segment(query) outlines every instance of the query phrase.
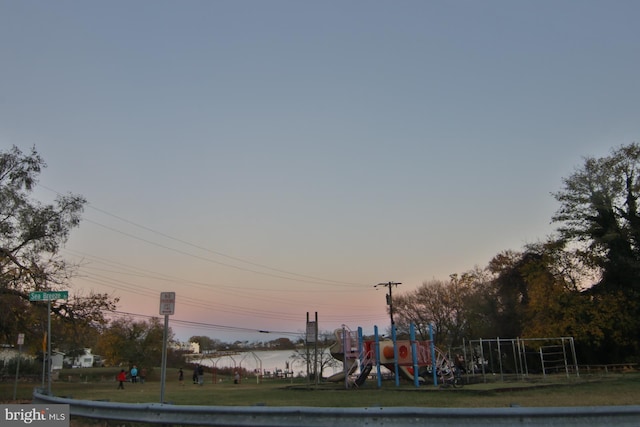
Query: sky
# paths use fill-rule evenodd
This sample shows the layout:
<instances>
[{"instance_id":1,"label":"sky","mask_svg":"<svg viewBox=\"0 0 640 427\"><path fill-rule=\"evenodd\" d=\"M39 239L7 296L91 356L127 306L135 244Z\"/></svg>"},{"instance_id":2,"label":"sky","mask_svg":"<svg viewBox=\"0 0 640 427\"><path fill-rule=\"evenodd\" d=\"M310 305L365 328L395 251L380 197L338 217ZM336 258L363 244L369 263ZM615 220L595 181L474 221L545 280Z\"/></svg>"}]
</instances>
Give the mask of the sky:
<instances>
[{"instance_id":1,"label":"sky","mask_svg":"<svg viewBox=\"0 0 640 427\"><path fill-rule=\"evenodd\" d=\"M301 337L308 314L324 332L345 326L370 333L376 324L383 332L389 325L383 282L400 282L393 294L408 293L430 280L441 280L487 264L496 254L542 240L558 227L550 221L559 206L552 195L587 156L604 157L615 147L637 141L640 133L640 30L638 1L456 1L256 1L86 1L0 0L0 151L15 145L27 153L34 145L47 164L33 197L46 203L59 194L80 194L88 200L81 225L73 231L60 255L80 267L68 286L73 293L106 292L121 299L117 309L138 319L159 315L160 292L176 292L175 312L168 320L178 340L200 334L229 342Z\"/></svg>"}]
</instances>

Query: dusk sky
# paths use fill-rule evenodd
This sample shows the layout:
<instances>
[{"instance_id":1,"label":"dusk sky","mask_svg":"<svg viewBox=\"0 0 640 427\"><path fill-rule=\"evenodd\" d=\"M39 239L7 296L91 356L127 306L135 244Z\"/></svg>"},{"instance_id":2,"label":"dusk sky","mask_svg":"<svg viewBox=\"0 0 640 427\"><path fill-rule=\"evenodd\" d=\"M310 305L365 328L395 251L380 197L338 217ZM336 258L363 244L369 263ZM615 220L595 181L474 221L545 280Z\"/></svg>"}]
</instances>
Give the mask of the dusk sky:
<instances>
[{"instance_id":1,"label":"dusk sky","mask_svg":"<svg viewBox=\"0 0 640 427\"><path fill-rule=\"evenodd\" d=\"M428 281L485 266L495 254L544 239L558 226L549 222L559 206L552 196L586 156L604 156L614 147L638 141L640 133L640 1L454 1L187 1L0 1L0 149L15 145L27 153L34 145L48 165L33 196L47 203L58 193L79 193L89 200L80 227L74 230L61 255L81 266L71 284L71 292L108 292L120 298L119 312L158 317L160 291L176 291L178 303L170 325L181 341L198 334L227 341L297 338L305 327L306 313L318 313L320 329L389 327L384 291L372 287L381 282L403 282L393 291L401 295Z\"/></svg>"}]
</instances>

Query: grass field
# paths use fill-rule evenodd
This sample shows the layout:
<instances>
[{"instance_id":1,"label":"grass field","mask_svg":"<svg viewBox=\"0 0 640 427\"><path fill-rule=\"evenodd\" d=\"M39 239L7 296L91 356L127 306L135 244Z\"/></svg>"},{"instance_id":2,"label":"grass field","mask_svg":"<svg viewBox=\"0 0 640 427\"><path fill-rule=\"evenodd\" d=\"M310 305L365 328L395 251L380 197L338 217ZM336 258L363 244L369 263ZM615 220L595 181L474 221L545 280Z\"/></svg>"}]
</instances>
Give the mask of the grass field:
<instances>
[{"instance_id":1,"label":"grass field","mask_svg":"<svg viewBox=\"0 0 640 427\"><path fill-rule=\"evenodd\" d=\"M344 383L324 383L317 386L308 385L304 380L264 380L258 385L255 378L243 379L242 384L235 384L229 379L214 383L210 375L203 386L191 384L188 380L182 386L174 379L173 372L169 372L164 394L166 402L179 405L251 406L256 405L279 406L368 407L392 406L419 407L502 407L516 405L524 407L543 406L585 406L640 405L640 373L611 374L606 376L585 376L568 379L563 376L552 378L532 378L524 381L466 384L462 389L444 388L427 385L416 388L411 383L403 382L397 388L394 381L385 381L379 390L375 381L369 381L357 389L345 389ZM52 382L52 391L54 395L86 400L104 400L135 403L160 402L160 383L154 375L144 384L125 383L125 390L117 390L117 384L108 370L101 371L94 369L84 373L79 370L61 374L61 380ZM30 400L34 387L39 387L41 383L19 383L17 397L23 400ZM7 402L13 397L14 381L0 382L0 401Z\"/></svg>"}]
</instances>

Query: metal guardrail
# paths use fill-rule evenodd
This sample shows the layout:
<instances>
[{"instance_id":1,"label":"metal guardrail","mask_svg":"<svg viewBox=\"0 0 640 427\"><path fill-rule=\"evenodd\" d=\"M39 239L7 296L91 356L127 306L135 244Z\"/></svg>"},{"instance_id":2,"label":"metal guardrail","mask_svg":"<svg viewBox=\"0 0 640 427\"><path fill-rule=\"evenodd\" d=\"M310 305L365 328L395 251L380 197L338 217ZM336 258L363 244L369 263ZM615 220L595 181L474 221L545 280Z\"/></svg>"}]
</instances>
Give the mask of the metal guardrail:
<instances>
[{"instance_id":1,"label":"metal guardrail","mask_svg":"<svg viewBox=\"0 0 640 427\"><path fill-rule=\"evenodd\" d=\"M558 426L631 426L636 427L640 425L640 405L592 407L540 407L530 408L518 407L496 408L425 408L403 407L336 408L316 407L277 407L255 406L246 407L177 405L154 403L136 404L96 401L77 400L46 395L36 390L33 395L33 404L70 404L70 415L96 419L171 425L187 425L241 427L285 427L302 426L309 427L332 426L340 427L365 426L391 426L398 427L427 425L432 426L515 426L528 426L551 425Z\"/></svg>"}]
</instances>

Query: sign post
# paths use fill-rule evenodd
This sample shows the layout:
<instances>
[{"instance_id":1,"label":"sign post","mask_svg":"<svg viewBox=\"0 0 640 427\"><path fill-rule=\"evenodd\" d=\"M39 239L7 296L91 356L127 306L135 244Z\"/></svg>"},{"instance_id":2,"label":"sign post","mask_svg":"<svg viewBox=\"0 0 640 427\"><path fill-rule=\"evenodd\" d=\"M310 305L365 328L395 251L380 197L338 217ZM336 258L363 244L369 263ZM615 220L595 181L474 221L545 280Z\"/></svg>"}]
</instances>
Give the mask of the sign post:
<instances>
[{"instance_id":1,"label":"sign post","mask_svg":"<svg viewBox=\"0 0 640 427\"><path fill-rule=\"evenodd\" d=\"M18 338L17 343L19 347L19 352L17 362L16 371L15 382L14 387L13 398L14 402L16 400L17 392L17 387L19 375L20 362L21 358L22 346L24 343L24 333L20 333L19 335L18 333Z\"/></svg>"},{"instance_id":2,"label":"sign post","mask_svg":"<svg viewBox=\"0 0 640 427\"><path fill-rule=\"evenodd\" d=\"M51 348L51 301L60 300L58 299L67 300L68 298L68 291L35 291L29 293L29 301L47 301L47 306L48 322L46 340L47 338L47 357L43 359L43 368L46 359L46 364L48 368L47 376L48 380L48 386L47 391L48 395L51 395L51 371L52 367ZM43 382L44 380L44 372L43 374Z\"/></svg>"},{"instance_id":3,"label":"sign post","mask_svg":"<svg viewBox=\"0 0 640 427\"><path fill-rule=\"evenodd\" d=\"M160 403L164 403L164 399L166 378L166 370L167 348L169 316L174 314L175 308L175 292L161 292L160 297L160 303L159 314L164 316L163 345L162 350L161 373L161 386Z\"/></svg>"}]
</instances>

